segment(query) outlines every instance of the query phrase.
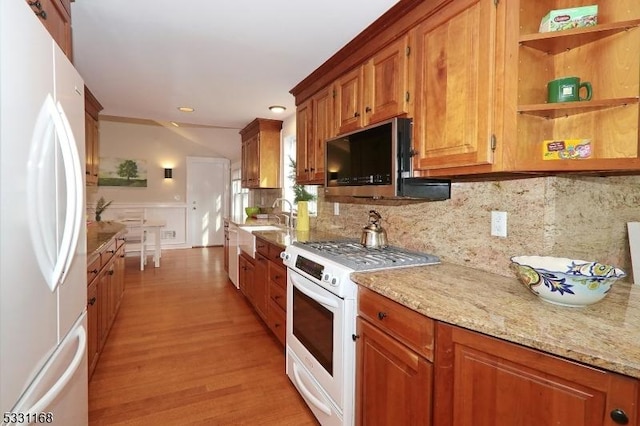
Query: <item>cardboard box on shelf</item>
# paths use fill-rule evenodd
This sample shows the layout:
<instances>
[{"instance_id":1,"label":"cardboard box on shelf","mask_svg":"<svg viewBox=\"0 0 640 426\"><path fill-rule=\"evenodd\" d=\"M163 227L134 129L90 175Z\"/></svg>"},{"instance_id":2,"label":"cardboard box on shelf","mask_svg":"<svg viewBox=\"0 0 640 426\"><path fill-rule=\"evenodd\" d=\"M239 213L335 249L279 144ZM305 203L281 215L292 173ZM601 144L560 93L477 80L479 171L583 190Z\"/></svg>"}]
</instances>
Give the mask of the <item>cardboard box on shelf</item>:
<instances>
[{"instance_id":1,"label":"cardboard box on shelf","mask_svg":"<svg viewBox=\"0 0 640 426\"><path fill-rule=\"evenodd\" d=\"M543 160L561 160L584 159L592 157L592 145L590 139L568 139L564 140L543 140Z\"/></svg>"},{"instance_id":2,"label":"cardboard box on shelf","mask_svg":"<svg viewBox=\"0 0 640 426\"><path fill-rule=\"evenodd\" d=\"M550 32L597 25L598 5L592 5L590 6L585 6L565 9L551 10L542 20L539 28L539 32Z\"/></svg>"}]
</instances>

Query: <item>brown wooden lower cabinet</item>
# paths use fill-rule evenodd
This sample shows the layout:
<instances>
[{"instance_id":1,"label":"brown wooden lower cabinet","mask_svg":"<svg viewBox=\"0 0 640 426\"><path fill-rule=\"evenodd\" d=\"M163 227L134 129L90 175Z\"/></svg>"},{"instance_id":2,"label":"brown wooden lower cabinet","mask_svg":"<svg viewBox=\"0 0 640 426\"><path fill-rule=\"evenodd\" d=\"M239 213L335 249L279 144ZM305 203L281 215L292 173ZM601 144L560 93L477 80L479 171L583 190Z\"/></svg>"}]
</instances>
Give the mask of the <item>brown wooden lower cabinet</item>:
<instances>
[{"instance_id":1,"label":"brown wooden lower cabinet","mask_svg":"<svg viewBox=\"0 0 640 426\"><path fill-rule=\"evenodd\" d=\"M114 239L98 257L99 261L95 261L88 265L88 277L92 277L88 283L87 296L87 306L88 370L90 379L97 364L100 352L103 348L120 306L124 290L125 249L122 238L119 236Z\"/></svg>"},{"instance_id":2,"label":"brown wooden lower cabinet","mask_svg":"<svg viewBox=\"0 0 640 426\"><path fill-rule=\"evenodd\" d=\"M365 288L359 288L356 351L356 424L361 425L507 426L610 426L621 425L640 426L640 380L571 361L543 352L438 321L434 321ZM435 353L430 355L429 342L435 342Z\"/></svg>"},{"instance_id":3,"label":"brown wooden lower cabinet","mask_svg":"<svg viewBox=\"0 0 640 426\"><path fill-rule=\"evenodd\" d=\"M362 318L358 318L356 327L359 338L357 344L357 373L356 385L357 399L356 424L365 426L406 425L431 425L431 412L432 364L414 351L388 335Z\"/></svg>"},{"instance_id":4,"label":"brown wooden lower cabinet","mask_svg":"<svg viewBox=\"0 0 640 426\"><path fill-rule=\"evenodd\" d=\"M515 344L447 324L439 323L437 329L434 393L434 424L440 426L591 426L638 425L639 380L587 366Z\"/></svg>"},{"instance_id":5,"label":"brown wooden lower cabinet","mask_svg":"<svg viewBox=\"0 0 640 426\"><path fill-rule=\"evenodd\" d=\"M261 238L256 238L256 248L255 259L242 251L239 260L239 287L241 291L247 298L261 318L283 345L285 344L286 322L286 283L287 275L286 268L278 255L284 250L279 246Z\"/></svg>"}]
</instances>

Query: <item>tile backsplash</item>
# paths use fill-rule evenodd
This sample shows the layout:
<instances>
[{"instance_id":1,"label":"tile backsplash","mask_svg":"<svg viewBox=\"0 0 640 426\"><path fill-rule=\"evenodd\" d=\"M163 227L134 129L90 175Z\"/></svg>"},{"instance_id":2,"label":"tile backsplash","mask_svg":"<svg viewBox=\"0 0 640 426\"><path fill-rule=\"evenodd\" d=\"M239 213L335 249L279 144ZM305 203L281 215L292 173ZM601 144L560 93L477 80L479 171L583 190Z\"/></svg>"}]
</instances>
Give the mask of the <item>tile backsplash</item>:
<instances>
[{"instance_id":1,"label":"tile backsplash","mask_svg":"<svg viewBox=\"0 0 640 426\"><path fill-rule=\"evenodd\" d=\"M435 254L444 261L468 266L507 276L514 276L509 267L511 255L548 255L598 261L615 265L626 271L629 281L632 274L626 223L640 220L640 176L600 177L571 176L567 177L545 177L485 182L453 183L451 200L393 206L340 203L339 215L334 215L333 203L325 200L320 196L318 202L318 216L314 222L317 229L359 238L361 229L367 223L368 211L373 208L381 214L390 244ZM507 238L490 236L490 217L493 210L507 212Z\"/></svg>"}]
</instances>

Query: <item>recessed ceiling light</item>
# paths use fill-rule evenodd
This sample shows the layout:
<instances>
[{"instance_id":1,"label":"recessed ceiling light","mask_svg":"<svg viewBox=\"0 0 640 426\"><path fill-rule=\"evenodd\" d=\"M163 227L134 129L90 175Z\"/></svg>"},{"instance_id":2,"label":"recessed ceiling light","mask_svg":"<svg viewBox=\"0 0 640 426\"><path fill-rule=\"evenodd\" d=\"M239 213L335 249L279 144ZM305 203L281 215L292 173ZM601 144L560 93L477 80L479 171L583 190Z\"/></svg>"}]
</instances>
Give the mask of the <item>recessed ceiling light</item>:
<instances>
[{"instance_id":1,"label":"recessed ceiling light","mask_svg":"<svg viewBox=\"0 0 640 426\"><path fill-rule=\"evenodd\" d=\"M281 113L285 111L287 109L283 106L277 105L273 105L268 107L271 112L277 113Z\"/></svg>"},{"instance_id":2,"label":"recessed ceiling light","mask_svg":"<svg viewBox=\"0 0 640 426\"><path fill-rule=\"evenodd\" d=\"M174 121L170 121L170 124L174 126L175 127L180 127L178 123Z\"/></svg>"},{"instance_id":3,"label":"recessed ceiling light","mask_svg":"<svg viewBox=\"0 0 640 426\"><path fill-rule=\"evenodd\" d=\"M178 110L182 112L193 112L195 111L194 108L190 107L182 106L177 108L179 109Z\"/></svg>"}]
</instances>

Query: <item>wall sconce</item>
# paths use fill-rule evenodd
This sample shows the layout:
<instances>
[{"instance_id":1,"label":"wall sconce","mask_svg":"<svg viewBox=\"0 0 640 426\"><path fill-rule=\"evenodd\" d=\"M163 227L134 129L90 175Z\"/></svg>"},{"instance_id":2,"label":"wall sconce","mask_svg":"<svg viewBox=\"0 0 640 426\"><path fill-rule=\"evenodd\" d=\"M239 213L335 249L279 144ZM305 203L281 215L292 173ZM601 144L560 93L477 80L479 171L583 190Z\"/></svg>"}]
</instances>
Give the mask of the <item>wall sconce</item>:
<instances>
[{"instance_id":1,"label":"wall sconce","mask_svg":"<svg viewBox=\"0 0 640 426\"><path fill-rule=\"evenodd\" d=\"M172 169L170 168L165 168L164 171L164 178L167 179L172 179Z\"/></svg>"}]
</instances>

